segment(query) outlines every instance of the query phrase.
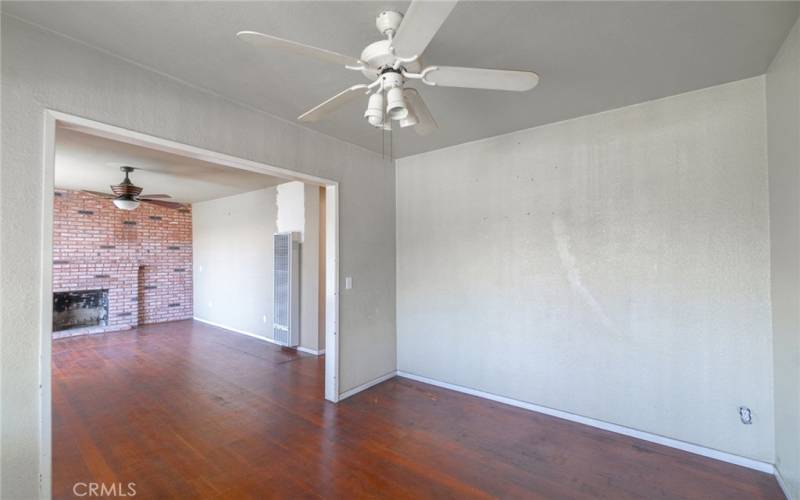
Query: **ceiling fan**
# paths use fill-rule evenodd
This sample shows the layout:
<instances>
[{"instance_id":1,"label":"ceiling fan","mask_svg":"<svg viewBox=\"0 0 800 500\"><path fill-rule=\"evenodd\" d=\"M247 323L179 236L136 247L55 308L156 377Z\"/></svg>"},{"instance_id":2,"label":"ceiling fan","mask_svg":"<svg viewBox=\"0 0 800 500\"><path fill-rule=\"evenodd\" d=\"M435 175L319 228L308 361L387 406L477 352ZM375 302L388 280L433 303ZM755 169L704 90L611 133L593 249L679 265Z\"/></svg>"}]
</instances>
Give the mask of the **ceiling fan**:
<instances>
[{"instance_id":1,"label":"ceiling fan","mask_svg":"<svg viewBox=\"0 0 800 500\"><path fill-rule=\"evenodd\" d=\"M159 194L147 195L141 198L140 194L144 188L136 186L130 181L129 174L135 170L134 167L126 166L121 166L120 170L125 173L125 179L119 184L110 186L113 194L94 191L84 190L82 192L98 197L108 199L112 199L115 206L120 209L125 210L134 210L143 202L167 208L176 209L185 208L185 204L163 200L163 198L171 198L171 196L166 194Z\"/></svg>"},{"instance_id":2,"label":"ceiling fan","mask_svg":"<svg viewBox=\"0 0 800 500\"><path fill-rule=\"evenodd\" d=\"M539 77L534 72L446 66L423 66L421 58L426 48L456 4L456 0L429 1L413 0L405 14L393 11L383 11L376 18L377 29L386 38L367 46L357 58L318 48L254 31L241 31L236 34L239 39L255 46L281 50L298 55L302 55L342 65L347 69L361 72L372 83L354 85L299 116L300 122L317 122L345 104L363 95L370 95L364 116L370 125L390 131L392 121L398 121L400 128L413 127L421 135L427 135L438 127L428 108L417 91L406 85L409 80L419 80L424 84L432 86L518 91L528 91L538 85Z\"/></svg>"}]
</instances>

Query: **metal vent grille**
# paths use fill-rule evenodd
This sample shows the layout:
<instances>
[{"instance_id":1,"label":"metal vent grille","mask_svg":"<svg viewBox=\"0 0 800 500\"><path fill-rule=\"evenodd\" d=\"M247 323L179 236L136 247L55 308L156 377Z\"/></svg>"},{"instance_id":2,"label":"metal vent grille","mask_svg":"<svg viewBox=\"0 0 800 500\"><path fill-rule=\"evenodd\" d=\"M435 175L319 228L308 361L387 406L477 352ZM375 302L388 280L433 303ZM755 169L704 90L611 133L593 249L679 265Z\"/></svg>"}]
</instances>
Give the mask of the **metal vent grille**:
<instances>
[{"instance_id":1,"label":"metal vent grille","mask_svg":"<svg viewBox=\"0 0 800 500\"><path fill-rule=\"evenodd\" d=\"M291 305L291 285L290 281L291 265L291 234L274 234L274 315L273 334L276 341L283 345L289 345L289 336Z\"/></svg>"}]
</instances>

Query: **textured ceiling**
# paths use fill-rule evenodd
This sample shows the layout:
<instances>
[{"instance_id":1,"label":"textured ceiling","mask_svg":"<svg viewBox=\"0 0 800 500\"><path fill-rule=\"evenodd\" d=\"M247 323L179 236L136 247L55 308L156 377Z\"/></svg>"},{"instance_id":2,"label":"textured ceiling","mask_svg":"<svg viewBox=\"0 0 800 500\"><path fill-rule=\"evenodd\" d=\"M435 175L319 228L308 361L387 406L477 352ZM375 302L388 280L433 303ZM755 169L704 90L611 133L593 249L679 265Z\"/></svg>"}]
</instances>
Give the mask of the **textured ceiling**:
<instances>
[{"instance_id":1,"label":"textured ceiling","mask_svg":"<svg viewBox=\"0 0 800 500\"><path fill-rule=\"evenodd\" d=\"M396 131L392 139L395 158L762 74L798 15L798 2L459 2L429 47L424 60L434 64L534 70L543 78L538 88L526 94L421 86L421 92L441 129L424 139L408 129ZM380 38L374 26L374 15L388 7L403 11L409 2L2 2L2 11L75 38L222 95L290 120L342 89L363 81L363 76L332 64L274 52L256 50L233 37L238 30L255 30L357 56L365 45ZM361 119L366 102L354 102L312 128L376 151L382 151L381 134Z\"/></svg>"},{"instance_id":2,"label":"textured ceiling","mask_svg":"<svg viewBox=\"0 0 800 500\"><path fill-rule=\"evenodd\" d=\"M130 175L134 184L143 188L143 195L161 193L170 194L173 201L192 203L234 195L276 185L288 181L280 178L206 162L108 139L65 128L58 128L56 138L55 175L55 187L63 189L83 189L110 193L110 185L120 183L125 175L118 169L122 165L134 166L137 170Z\"/></svg>"}]
</instances>

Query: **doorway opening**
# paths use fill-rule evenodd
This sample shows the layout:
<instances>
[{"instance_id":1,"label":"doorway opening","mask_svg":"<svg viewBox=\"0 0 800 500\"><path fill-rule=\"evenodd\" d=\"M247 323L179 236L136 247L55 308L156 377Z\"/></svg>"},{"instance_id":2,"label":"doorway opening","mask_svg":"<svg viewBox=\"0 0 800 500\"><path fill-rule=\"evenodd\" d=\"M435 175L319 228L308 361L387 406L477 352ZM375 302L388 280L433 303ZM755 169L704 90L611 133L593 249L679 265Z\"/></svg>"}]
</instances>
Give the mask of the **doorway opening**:
<instances>
[{"instance_id":1,"label":"doorway opening","mask_svg":"<svg viewBox=\"0 0 800 500\"><path fill-rule=\"evenodd\" d=\"M158 329L163 324L186 330L187 321L212 326L214 331L248 335L274 344L273 327L273 233L290 232L302 248L302 271L299 277L301 315L296 350L284 351L284 356L320 356L319 364L324 367L324 399L338 402L338 182L225 155L54 111L45 112L45 165L43 235L45 251L43 255L42 366L42 478L45 491L51 491L53 432L53 341L57 338L99 334L112 341L115 333L134 332L140 328ZM115 189L122 185L123 172L142 193L134 199L121 200ZM132 171L120 172L120 166L134 166ZM91 154L111 149L111 155Z\"/></svg>"}]
</instances>

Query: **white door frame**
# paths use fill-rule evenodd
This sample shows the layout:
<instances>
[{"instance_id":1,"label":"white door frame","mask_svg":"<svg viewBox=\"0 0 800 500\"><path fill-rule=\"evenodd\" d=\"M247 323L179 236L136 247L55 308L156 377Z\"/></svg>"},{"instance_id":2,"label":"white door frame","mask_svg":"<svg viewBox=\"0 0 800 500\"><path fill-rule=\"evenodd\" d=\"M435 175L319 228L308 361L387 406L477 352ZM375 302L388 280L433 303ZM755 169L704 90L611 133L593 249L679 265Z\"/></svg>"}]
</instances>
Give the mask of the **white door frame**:
<instances>
[{"instance_id":1,"label":"white door frame","mask_svg":"<svg viewBox=\"0 0 800 500\"><path fill-rule=\"evenodd\" d=\"M326 284L325 399L335 403L339 400L339 294L338 271L339 234L338 227L338 181L331 180L232 156L137 132L57 111L47 109L44 113L44 131L42 241L42 309L40 315L41 326L40 371L41 438L40 443L40 492L47 497L51 497L52 483L52 396L51 377L52 307L53 203L56 138L56 127L60 126L102 137L234 168L255 172L326 187Z\"/></svg>"}]
</instances>

